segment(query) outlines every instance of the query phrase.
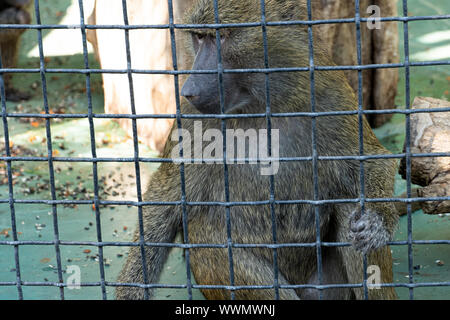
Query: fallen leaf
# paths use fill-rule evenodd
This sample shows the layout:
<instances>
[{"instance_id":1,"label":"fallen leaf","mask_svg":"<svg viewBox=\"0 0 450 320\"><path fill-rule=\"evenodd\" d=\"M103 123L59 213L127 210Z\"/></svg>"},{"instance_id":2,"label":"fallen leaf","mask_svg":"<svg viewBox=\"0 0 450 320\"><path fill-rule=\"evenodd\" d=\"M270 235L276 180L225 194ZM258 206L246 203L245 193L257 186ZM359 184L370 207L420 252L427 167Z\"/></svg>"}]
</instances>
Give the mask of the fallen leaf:
<instances>
[{"instance_id":1,"label":"fallen leaf","mask_svg":"<svg viewBox=\"0 0 450 320\"><path fill-rule=\"evenodd\" d=\"M31 124L31 126L36 127L40 126L39 125L39 122L35 121L32 121Z\"/></svg>"},{"instance_id":2,"label":"fallen leaf","mask_svg":"<svg viewBox=\"0 0 450 320\"><path fill-rule=\"evenodd\" d=\"M45 264L51 261L51 259L49 258L43 258L39 261L42 263L46 263Z\"/></svg>"},{"instance_id":3,"label":"fallen leaf","mask_svg":"<svg viewBox=\"0 0 450 320\"><path fill-rule=\"evenodd\" d=\"M5 235L5 236L9 234L9 231L11 231L11 228L6 228L8 229L4 229L0 231L0 234Z\"/></svg>"}]
</instances>

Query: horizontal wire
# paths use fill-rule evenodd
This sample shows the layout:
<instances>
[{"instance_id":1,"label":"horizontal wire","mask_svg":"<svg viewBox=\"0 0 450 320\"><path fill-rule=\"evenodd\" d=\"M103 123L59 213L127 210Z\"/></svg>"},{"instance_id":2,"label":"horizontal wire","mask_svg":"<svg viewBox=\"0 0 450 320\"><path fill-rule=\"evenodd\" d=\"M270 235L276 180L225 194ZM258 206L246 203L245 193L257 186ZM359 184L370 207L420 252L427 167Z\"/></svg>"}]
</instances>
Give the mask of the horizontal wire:
<instances>
[{"instance_id":1,"label":"horizontal wire","mask_svg":"<svg viewBox=\"0 0 450 320\"><path fill-rule=\"evenodd\" d=\"M287 285L280 284L276 285L281 289L306 289L308 288L321 290L343 288L359 288L363 286L362 282L352 284L325 284L319 285L309 284ZM255 290L274 289L274 285L241 285L237 286L223 285L202 285L192 284L192 289L241 290ZM109 282L105 281L104 285L112 287L132 287L144 289L154 289L158 288L165 289L186 289L188 285L156 284L126 283ZM450 282L423 282L419 283L387 283L367 284L368 287L403 287L407 288L428 287L435 287L450 286ZM22 286L62 287L70 287L74 284L54 282L39 282L21 281ZM82 287L99 287L103 284L100 282L84 282L76 285ZM0 286L16 286L18 282L11 281L6 282L0 282Z\"/></svg>"},{"instance_id":2,"label":"horizontal wire","mask_svg":"<svg viewBox=\"0 0 450 320\"><path fill-rule=\"evenodd\" d=\"M68 73L91 74L126 74L130 71L136 74L163 75L208 74L217 74L218 70L213 69L209 70L166 70L144 69L99 69L59 68L44 68L45 73ZM437 61L414 61L406 63L369 64L359 65L353 65L323 66L319 65L315 66L311 69L319 71L357 70L396 68L403 68L407 66L417 67L428 66L450 65L450 60L439 60ZM290 72L310 72L310 67L304 67L289 67L267 68L268 69L258 68L230 69L224 69L223 73L237 74L244 73L267 73ZM0 68L0 73L38 73L42 70L39 68Z\"/></svg>"},{"instance_id":3,"label":"horizontal wire","mask_svg":"<svg viewBox=\"0 0 450 320\"><path fill-rule=\"evenodd\" d=\"M168 24L161 24L119 25L115 24L105 25L91 25L67 24L63 25L59 24L0 24L0 29L79 29L83 28L92 30L105 29L131 30L142 29L169 29L170 25ZM171 26L175 29L212 29L235 28L262 27L263 24L260 22L231 23L203 24L174 24ZM308 21L298 20L265 22L266 26L314 25L348 23L356 23L356 18L344 18L342 19L327 19ZM429 15L425 16L420 16L402 17L398 16L394 17L377 17L376 21L385 22L406 22L415 21L438 20L443 20L450 19L450 15ZM372 18L360 18L360 22L371 22L375 20Z\"/></svg>"},{"instance_id":4,"label":"horizontal wire","mask_svg":"<svg viewBox=\"0 0 450 320\"><path fill-rule=\"evenodd\" d=\"M48 245L52 246L56 244L64 246L84 246L107 247L137 247L142 244L139 242L121 242L105 241L101 242L95 241L66 241L62 240L56 241L26 240L18 240L6 241L0 241L0 245L9 246L22 245L20 246L33 245ZM316 246L316 243L277 243L245 244L232 242L232 248L264 248L268 249L291 248L312 248ZM144 242L144 246L153 247L180 248L183 249L208 248L227 248L229 244L197 244L191 243L187 244L181 243L164 243ZM450 245L450 240L413 240L413 244L419 245L442 244ZM347 242L321 242L321 246L326 247L344 247L351 246L351 243ZM406 240L402 241L393 241L387 242L387 245L396 246L404 246L410 243Z\"/></svg>"}]
</instances>

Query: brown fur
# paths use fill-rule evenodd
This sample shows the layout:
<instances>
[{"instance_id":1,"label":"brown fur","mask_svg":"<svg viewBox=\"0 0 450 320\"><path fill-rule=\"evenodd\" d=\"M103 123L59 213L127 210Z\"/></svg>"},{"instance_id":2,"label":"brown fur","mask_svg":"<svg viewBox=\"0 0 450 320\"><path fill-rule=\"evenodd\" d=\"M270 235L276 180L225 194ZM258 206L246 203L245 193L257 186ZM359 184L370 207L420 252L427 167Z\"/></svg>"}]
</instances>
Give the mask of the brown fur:
<instances>
[{"instance_id":1,"label":"brown fur","mask_svg":"<svg viewBox=\"0 0 450 320\"><path fill-rule=\"evenodd\" d=\"M322 156L359 155L358 115L317 117L317 155ZM360 192L359 162L351 159L318 162L319 199L358 199ZM268 27L269 67L309 66L307 29L303 26ZM271 112L275 113L286 112L306 112L311 110L309 72L304 72L270 73ZM270 205L248 206L230 206L232 243L257 244L273 244ZM221 30L221 36L226 38L222 51L223 60L232 64L233 68L264 68L261 27ZM314 243L316 238L314 206L306 204L274 204L278 243ZM274 285L273 250L266 248L233 248L234 285ZM323 284L361 283L363 279L363 254L356 249L359 242L353 239L354 247L322 247L323 269ZM189 243L198 244L227 244L226 210L222 206L187 206ZM225 201L224 169L222 164L185 164L186 200L195 202L214 201ZM342 71L316 71L315 76L315 111L357 110L357 100ZM274 176L274 200L314 199L313 171L311 161L280 162L279 172ZM230 201L261 201L270 199L270 177L259 175L259 164L234 164L228 166ZM272 128L280 130L280 157L312 157L312 140L311 117L271 117ZM278 248L279 285L317 283L316 271L317 263L316 248ZM195 248L190 250L191 268L198 283L204 285L230 285L228 249ZM351 222L356 223L359 204L328 204L319 206L321 240L328 242L346 242L352 240ZM182 226L182 211L180 206L148 206L143 208L144 222L144 241L149 242L173 242L176 233ZM365 194L367 198L392 197L395 160L371 160L364 162L365 182ZM181 201L180 168L177 164L163 163L152 179L145 197L146 201ZM260 21L259 0L219 0L220 23ZM306 20L306 9L303 2L291 0L266 0L267 21ZM390 248L377 240L380 232L371 231L363 241L377 248L369 253L368 265L379 265L383 283L393 283ZM259 72L239 75L239 85L247 88L257 101L243 108L245 113L265 113L265 75ZM382 233L392 237L398 218L392 203L365 203L365 215L379 221ZM124 283L144 283L140 247L133 247L118 280ZM162 267L169 250L165 248L148 246L145 251L149 283L158 283ZM210 0L198 0L187 16L187 23L214 23L214 9ZM364 119L364 154L387 154ZM360 299L364 297L362 288L324 290L324 299ZM266 119L262 118L226 120L226 128L267 128ZM317 299L317 291L312 289L280 289L280 299ZM235 291L237 299L271 299L275 297L273 289L261 290L239 290ZM116 293L118 299L143 299L145 290L128 287L118 287ZM319 41L314 44L315 65L333 65ZM369 299L395 299L394 288L384 287L378 290L369 290ZM201 290L208 299L230 299L228 290ZM202 120L203 130L210 128L221 128L221 120ZM182 119L182 127L193 133L193 119ZM163 157L169 157L177 142L167 142ZM199 113L184 100L181 108L183 113ZM215 33L211 30L199 29L193 32ZM141 239L137 230L135 240ZM370 225L365 229L372 230Z\"/></svg>"}]
</instances>

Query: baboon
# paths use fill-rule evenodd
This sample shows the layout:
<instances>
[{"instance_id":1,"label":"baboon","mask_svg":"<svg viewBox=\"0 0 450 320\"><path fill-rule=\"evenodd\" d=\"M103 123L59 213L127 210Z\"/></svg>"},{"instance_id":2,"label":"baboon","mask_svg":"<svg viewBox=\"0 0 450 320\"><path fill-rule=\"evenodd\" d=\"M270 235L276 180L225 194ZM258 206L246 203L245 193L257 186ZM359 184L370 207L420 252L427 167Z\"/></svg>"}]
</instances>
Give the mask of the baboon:
<instances>
[{"instance_id":1,"label":"baboon","mask_svg":"<svg viewBox=\"0 0 450 320\"><path fill-rule=\"evenodd\" d=\"M15 68L17 63L19 38L25 30L23 29L0 29L0 47L2 62L2 66L5 68ZM0 3L0 24L29 24L31 20L30 14L26 11L26 7L30 4L30 0L5 0ZM6 98L10 101L18 101L28 99L29 95L16 89L11 86L11 74L4 74L4 76L6 87Z\"/></svg>"},{"instance_id":2,"label":"baboon","mask_svg":"<svg viewBox=\"0 0 450 320\"><path fill-rule=\"evenodd\" d=\"M180 163L163 163L154 174L144 198L148 201L196 202L192 204L167 206L144 206L143 211L143 241L150 243L172 243L177 232L187 223L188 239L190 244L228 244L229 239L235 244L279 244L309 243L313 246L285 246L277 249L278 285L361 284L363 280L363 254L367 253L369 265L379 266L381 283L393 283L391 251L386 243L391 239L397 224L398 216L391 202L366 202L362 211L360 203L329 202L318 205L320 240L326 242L352 242L351 246L321 246L322 276L319 282L316 245L316 224L315 205L291 200L314 200L358 199L363 191L366 198L391 198L396 164L391 159L370 159L363 162L364 190L360 188L360 162L356 159L319 159L315 168L313 159L317 156L356 156L360 154L358 114L311 117L302 115L294 117L271 116L271 128L279 130L279 141L273 139L271 147L279 147L279 158L301 157L304 161L280 161L277 173L271 176L259 174L263 163L215 164L184 163L184 187L180 175ZM314 100L311 99L310 72L269 72L269 88L266 92L266 74L261 72L243 73L226 72L221 76L223 87L222 96L219 86L219 74L190 74L180 92L184 96L181 111L187 114L218 114L237 115L224 121L227 129L267 129L267 117L238 117L242 114L266 114L266 98L270 98L270 113L310 112L313 102L317 112L358 110L357 99L342 71L315 71ZM231 249L234 276L230 279L229 248L189 248L190 265L196 281L202 285L275 285L274 250L261 246L240 247ZM189 30L186 37L187 47L194 59L192 70L217 70L219 53L224 69L260 69L265 67L262 26L220 29L220 42L216 37L216 30L201 28ZM308 28L300 25L266 27L268 63L270 68L309 66ZM218 0L219 23L261 22L260 0ZM307 11L304 0L265 0L266 21L307 20ZM146 275L148 283L157 283L170 248L159 246L145 246ZM123 283L145 283L140 247L133 247L117 281ZM187 14L186 24L215 24L214 6L212 0L197 0ZM323 299L364 299L363 285L352 288L332 288L321 291ZM362 119L364 155L388 154L371 131L367 121ZM318 288L280 288L279 299L320 299ZM275 289L257 289L239 288L235 293L235 299L275 299ZM144 299L144 289L129 286L117 286L116 295L118 299ZM368 290L369 299L396 299L396 293L392 287ZM334 65L317 41L314 45L314 65ZM229 289L202 289L207 299L230 299ZM202 119L202 132L211 129L222 130L222 119ZM169 158L178 152L178 141L170 141L165 146L164 157ZM194 134L194 120L182 118L182 128ZM216 202L237 202L241 203L228 206L218 206ZM273 231L272 214L276 225L276 238ZM202 205L198 202L213 202L217 205ZM134 239L140 241L139 227ZM252 201L260 201L264 204L248 204ZM188 218L183 222L183 208ZM317 153L313 153L313 137ZM315 172L318 178L316 187L314 181ZM179 132L175 123L174 136ZM316 126L313 134L313 120Z\"/></svg>"}]
</instances>

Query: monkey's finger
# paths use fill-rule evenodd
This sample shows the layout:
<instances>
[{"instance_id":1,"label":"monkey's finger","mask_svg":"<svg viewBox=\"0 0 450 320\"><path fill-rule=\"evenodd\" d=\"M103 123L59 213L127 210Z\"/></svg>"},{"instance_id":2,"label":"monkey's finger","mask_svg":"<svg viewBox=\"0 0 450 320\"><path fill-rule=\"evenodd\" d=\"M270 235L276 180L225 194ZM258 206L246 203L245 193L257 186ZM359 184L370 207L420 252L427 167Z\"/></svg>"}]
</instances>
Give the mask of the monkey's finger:
<instances>
[{"instance_id":1,"label":"monkey's finger","mask_svg":"<svg viewBox=\"0 0 450 320\"><path fill-rule=\"evenodd\" d=\"M363 231L366 227L366 224L363 222L357 222L352 221L350 227L350 228L352 232L359 232Z\"/></svg>"},{"instance_id":2,"label":"monkey's finger","mask_svg":"<svg viewBox=\"0 0 450 320\"><path fill-rule=\"evenodd\" d=\"M361 217L361 210L358 209L358 210L353 211L352 214L352 220L359 220Z\"/></svg>"}]
</instances>

